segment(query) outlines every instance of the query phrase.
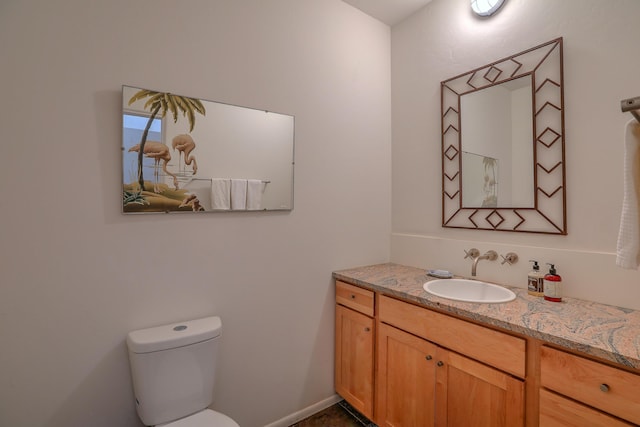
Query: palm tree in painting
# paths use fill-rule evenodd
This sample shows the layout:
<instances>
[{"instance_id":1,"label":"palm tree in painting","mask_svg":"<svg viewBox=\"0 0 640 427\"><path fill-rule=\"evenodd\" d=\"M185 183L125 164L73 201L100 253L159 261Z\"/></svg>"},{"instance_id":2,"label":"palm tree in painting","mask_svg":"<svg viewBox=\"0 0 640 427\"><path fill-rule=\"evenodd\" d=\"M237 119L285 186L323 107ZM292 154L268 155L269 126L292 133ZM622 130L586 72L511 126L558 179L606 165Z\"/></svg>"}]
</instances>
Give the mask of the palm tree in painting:
<instances>
[{"instance_id":1,"label":"palm tree in painting","mask_svg":"<svg viewBox=\"0 0 640 427\"><path fill-rule=\"evenodd\" d=\"M133 95L128 102L128 105L132 105L136 101L148 98L144 106L144 110L149 110L151 114L142 135L138 152L138 180L141 192L144 190L143 166L144 148L149 130L155 118L164 118L168 112L172 114L174 123L177 123L178 117L178 113L182 112L183 116L187 118L189 122L190 132L194 129L196 112L204 116L206 112L202 103L199 99L175 95L164 92L160 92L142 89Z\"/></svg>"}]
</instances>

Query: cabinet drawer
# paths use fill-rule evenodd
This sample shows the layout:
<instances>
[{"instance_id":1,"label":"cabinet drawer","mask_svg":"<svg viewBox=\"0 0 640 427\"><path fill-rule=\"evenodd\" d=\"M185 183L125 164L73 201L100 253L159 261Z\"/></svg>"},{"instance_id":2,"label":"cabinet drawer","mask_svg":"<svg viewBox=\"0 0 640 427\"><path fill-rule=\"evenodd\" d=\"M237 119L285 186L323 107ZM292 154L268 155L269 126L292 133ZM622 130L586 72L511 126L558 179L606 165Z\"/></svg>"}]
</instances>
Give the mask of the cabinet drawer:
<instances>
[{"instance_id":1,"label":"cabinet drawer","mask_svg":"<svg viewBox=\"0 0 640 427\"><path fill-rule=\"evenodd\" d=\"M540 393L540 419L539 423L540 427L583 427L587 426L592 427L630 427L634 425L626 422L625 422L604 413L571 400L541 388Z\"/></svg>"},{"instance_id":2,"label":"cabinet drawer","mask_svg":"<svg viewBox=\"0 0 640 427\"><path fill-rule=\"evenodd\" d=\"M336 281L336 302L340 304L351 308L369 316L374 316L374 292L355 286L340 281Z\"/></svg>"},{"instance_id":3,"label":"cabinet drawer","mask_svg":"<svg viewBox=\"0 0 640 427\"><path fill-rule=\"evenodd\" d=\"M525 378L525 353L526 343L524 339L519 338L420 307L384 296L379 297L379 312L380 320L428 340L509 373L521 378Z\"/></svg>"},{"instance_id":4,"label":"cabinet drawer","mask_svg":"<svg viewBox=\"0 0 640 427\"><path fill-rule=\"evenodd\" d=\"M619 417L640 425L640 375L635 374L552 348L543 346L541 350L541 382L542 386Z\"/></svg>"}]
</instances>

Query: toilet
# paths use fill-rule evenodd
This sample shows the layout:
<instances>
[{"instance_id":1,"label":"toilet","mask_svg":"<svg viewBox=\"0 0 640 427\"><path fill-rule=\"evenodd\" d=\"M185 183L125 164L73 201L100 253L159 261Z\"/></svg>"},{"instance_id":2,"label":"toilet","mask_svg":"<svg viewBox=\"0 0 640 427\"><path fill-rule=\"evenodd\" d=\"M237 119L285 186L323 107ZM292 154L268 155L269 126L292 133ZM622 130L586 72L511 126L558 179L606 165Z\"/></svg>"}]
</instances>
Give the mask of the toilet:
<instances>
[{"instance_id":1,"label":"toilet","mask_svg":"<svg viewBox=\"0 0 640 427\"><path fill-rule=\"evenodd\" d=\"M222 326L220 317L214 316L174 324L133 331L128 334L127 341L137 413L145 426L180 427L240 427L235 421L225 415L207 408L213 401L213 392L215 377L215 362Z\"/></svg>"}]
</instances>

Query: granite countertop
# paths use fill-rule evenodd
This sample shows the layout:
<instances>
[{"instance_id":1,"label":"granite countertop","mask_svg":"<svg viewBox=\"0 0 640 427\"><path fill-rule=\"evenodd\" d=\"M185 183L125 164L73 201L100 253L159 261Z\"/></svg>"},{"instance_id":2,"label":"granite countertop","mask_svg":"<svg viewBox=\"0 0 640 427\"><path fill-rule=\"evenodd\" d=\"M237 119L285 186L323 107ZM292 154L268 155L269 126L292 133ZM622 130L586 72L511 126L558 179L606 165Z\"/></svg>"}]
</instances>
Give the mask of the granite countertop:
<instances>
[{"instance_id":1,"label":"granite countertop","mask_svg":"<svg viewBox=\"0 0 640 427\"><path fill-rule=\"evenodd\" d=\"M564 298L561 303L547 301L540 297L529 296L526 289L504 286L516 293L516 300L507 303L495 304L461 302L438 297L425 292L422 286L424 282L435 279L426 275L426 270L392 263L387 263L337 271L332 274L336 279L431 308L535 338L635 369L640 369L640 311L571 298Z\"/></svg>"}]
</instances>

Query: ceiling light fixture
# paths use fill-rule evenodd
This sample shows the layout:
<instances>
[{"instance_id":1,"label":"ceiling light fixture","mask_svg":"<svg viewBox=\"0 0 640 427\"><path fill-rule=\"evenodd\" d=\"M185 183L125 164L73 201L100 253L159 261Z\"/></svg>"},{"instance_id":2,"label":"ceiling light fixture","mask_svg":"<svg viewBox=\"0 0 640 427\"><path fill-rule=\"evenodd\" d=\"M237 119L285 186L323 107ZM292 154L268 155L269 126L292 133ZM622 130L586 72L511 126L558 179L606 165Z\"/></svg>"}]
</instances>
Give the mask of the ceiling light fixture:
<instances>
[{"instance_id":1,"label":"ceiling light fixture","mask_svg":"<svg viewBox=\"0 0 640 427\"><path fill-rule=\"evenodd\" d=\"M471 0L471 8L477 15L485 17L489 16L495 13L503 4L505 0Z\"/></svg>"}]
</instances>

